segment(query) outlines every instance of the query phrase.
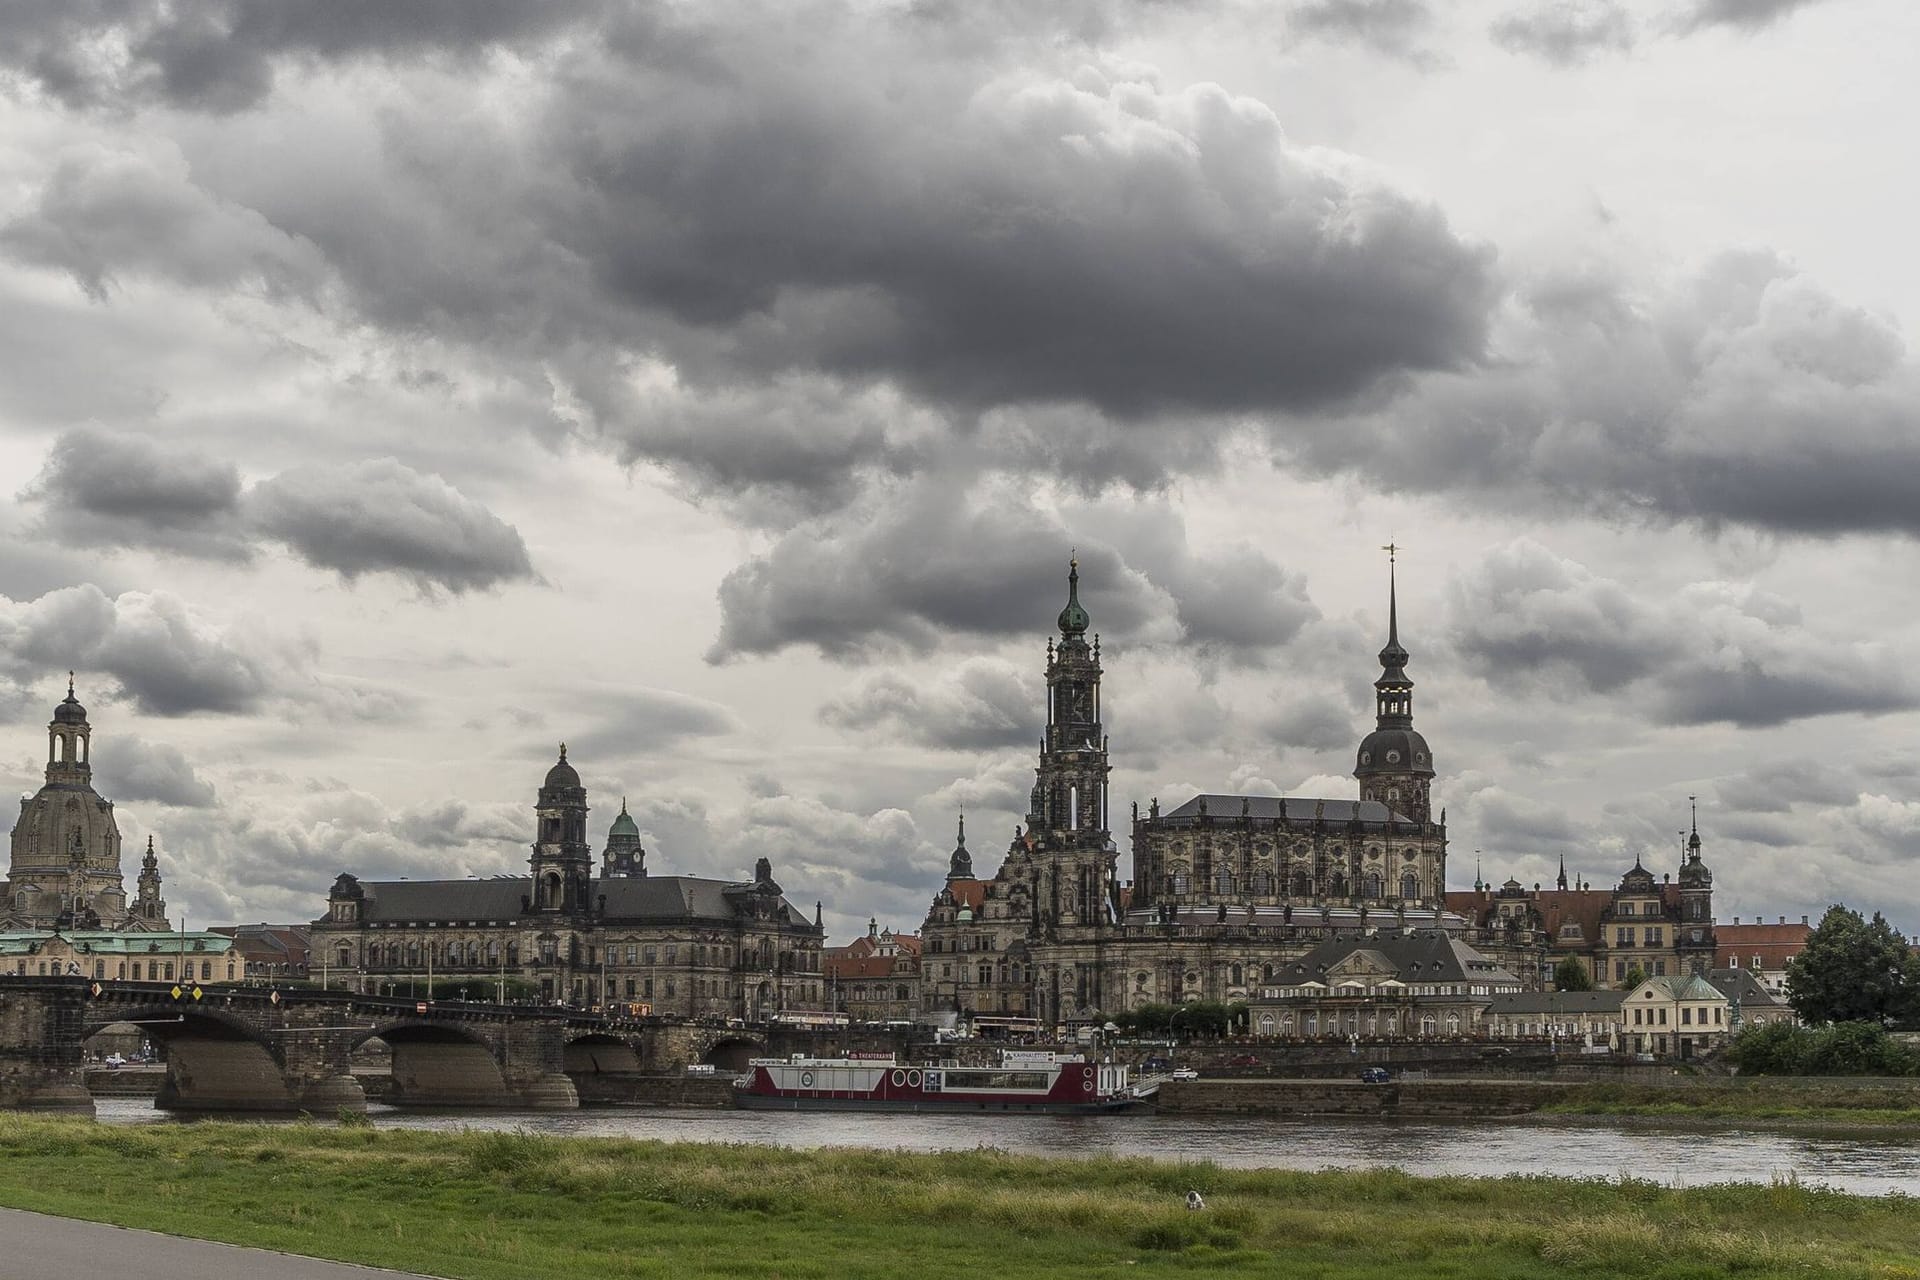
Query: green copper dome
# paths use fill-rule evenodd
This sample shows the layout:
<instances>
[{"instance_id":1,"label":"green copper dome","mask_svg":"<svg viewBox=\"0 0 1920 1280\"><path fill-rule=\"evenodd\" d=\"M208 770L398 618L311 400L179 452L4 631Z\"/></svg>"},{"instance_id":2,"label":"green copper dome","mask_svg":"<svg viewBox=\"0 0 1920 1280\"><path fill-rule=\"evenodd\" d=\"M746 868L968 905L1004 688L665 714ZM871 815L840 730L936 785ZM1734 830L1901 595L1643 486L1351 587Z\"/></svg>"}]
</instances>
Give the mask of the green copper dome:
<instances>
[{"instance_id":1,"label":"green copper dome","mask_svg":"<svg viewBox=\"0 0 1920 1280\"><path fill-rule=\"evenodd\" d=\"M637 839L640 835L637 825L628 812L625 800L623 796L621 811L611 825L608 836L629 836Z\"/></svg>"},{"instance_id":2,"label":"green copper dome","mask_svg":"<svg viewBox=\"0 0 1920 1280\"><path fill-rule=\"evenodd\" d=\"M1076 636L1084 634L1090 626L1090 617L1078 601L1077 594L1078 575L1076 555L1070 562L1069 587L1069 599L1058 618L1058 626L1063 635Z\"/></svg>"}]
</instances>

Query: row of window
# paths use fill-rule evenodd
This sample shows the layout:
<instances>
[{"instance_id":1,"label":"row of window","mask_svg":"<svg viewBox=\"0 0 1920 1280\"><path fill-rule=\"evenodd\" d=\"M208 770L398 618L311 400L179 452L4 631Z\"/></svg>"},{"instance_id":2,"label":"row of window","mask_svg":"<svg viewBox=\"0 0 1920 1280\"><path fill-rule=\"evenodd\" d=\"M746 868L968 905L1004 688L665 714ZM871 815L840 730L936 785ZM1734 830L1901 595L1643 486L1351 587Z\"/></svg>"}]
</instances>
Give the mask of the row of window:
<instances>
[{"instance_id":1,"label":"row of window","mask_svg":"<svg viewBox=\"0 0 1920 1280\"><path fill-rule=\"evenodd\" d=\"M1385 896L1386 882L1380 872L1368 872L1359 883L1360 897L1378 900ZM1164 882L1167 893L1178 896L1192 892L1193 878L1181 871L1166 875ZM1230 872L1223 870L1212 875L1212 890L1215 895L1227 896L1236 893L1237 878ZM1249 891L1256 896L1267 896L1275 893L1276 879L1266 872L1257 872L1250 878ZM1315 892L1315 881L1309 873L1302 871L1293 875L1291 893L1296 898L1312 897ZM1419 899L1421 886L1417 875L1409 870L1400 879L1400 898ZM1348 898L1350 886L1345 874L1335 872L1328 881L1328 897Z\"/></svg>"},{"instance_id":2,"label":"row of window","mask_svg":"<svg viewBox=\"0 0 1920 1280\"><path fill-rule=\"evenodd\" d=\"M109 961L97 958L92 961L91 977L102 980L157 981L176 981L176 963L172 961L113 961L113 972L109 974ZM73 972L67 965L78 963L43 959L33 962L23 958L16 961L15 972L17 976L55 976ZM198 981L214 981L216 976L215 963L209 958L198 962ZM180 963L180 981L195 980L195 963L189 960ZM233 966L229 963L222 965L224 978L231 980Z\"/></svg>"}]
</instances>

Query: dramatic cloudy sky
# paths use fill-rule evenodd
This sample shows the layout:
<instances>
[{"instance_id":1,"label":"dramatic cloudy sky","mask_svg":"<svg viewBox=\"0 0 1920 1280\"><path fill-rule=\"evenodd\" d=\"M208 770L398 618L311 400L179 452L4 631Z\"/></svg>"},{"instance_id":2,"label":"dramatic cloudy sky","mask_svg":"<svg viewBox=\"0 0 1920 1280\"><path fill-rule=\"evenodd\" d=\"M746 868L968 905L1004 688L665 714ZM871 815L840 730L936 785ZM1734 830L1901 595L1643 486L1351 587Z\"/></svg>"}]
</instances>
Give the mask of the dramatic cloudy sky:
<instances>
[{"instance_id":1,"label":"dramatic cloudy sky","mask_svg":"<svg viewBox=\"0 0 1920 1280\"><path fill-rule=\"evenodd\" d=\"M156 835L174 909L194 921L312 918L333 875L492 875L524 865L534 789L563 739L591 788L600 832L627 796L658 870L738 877L763 854L796 900L826 900L830 926L918 923L965 806L978 865L994 866L1022 810L1042 706L1040 663L1072 546L1106 655L1117 808L1209 789L1346 797L1385 624L1385 541L1403 542L1401 619L1453 840L1450 879L1550 879L1557 864L1607 884L1637 857L1666 872L1696 794L1723 917L1811 913L1838 899L1920 926L1920 620L1920 362L1906 329L1920 317L1920 181L1906 155L1920 10L1904 0L1078 0L784 0L780 3L15 0L0 11L0 659L0 761L18 790L37 786L45 720L72 666L97 729L97 777L131 846Z\"/></svg>"}]
</instances>

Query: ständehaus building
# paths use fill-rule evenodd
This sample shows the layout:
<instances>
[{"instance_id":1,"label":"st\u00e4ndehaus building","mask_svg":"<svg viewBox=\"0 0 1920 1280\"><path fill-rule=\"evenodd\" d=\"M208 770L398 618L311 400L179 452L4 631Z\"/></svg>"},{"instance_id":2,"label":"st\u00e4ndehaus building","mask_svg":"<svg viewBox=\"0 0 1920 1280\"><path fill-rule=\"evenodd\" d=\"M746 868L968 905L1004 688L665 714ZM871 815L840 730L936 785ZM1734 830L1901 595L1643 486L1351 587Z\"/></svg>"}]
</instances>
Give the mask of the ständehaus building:
<instances>
[{"instance_id":1,"label":"st\u00e4ndehaus building","mask_svg":"<svg viewBox=\"0 0 1920 1280\"><path fill-rule=\"evenodd\" d=\"M1101 648L1078 596L1077 563L1069 568L1069 598L1046 657L1047 723L1026 823L991 878L977 878L962 838L924 927L923 980L929 1012L1007 1013L1061 1022L1153 1003L1246 999L1283 964L1332 938L1386 928L1467 928L1466 920L1445 910L1447 830L1432 814L1433 756L1413 722L1413 687L1397 628L1397 591L1390 579L1388 642L1380 654L1375 727L1358 746L1355 771L1360 799L1201 795L1163 813L1156 799L1144 816L1132 808L1133 882L1120 885L1108 794L1108 742L1101 716Z\"/></svg>"}]
</instances>

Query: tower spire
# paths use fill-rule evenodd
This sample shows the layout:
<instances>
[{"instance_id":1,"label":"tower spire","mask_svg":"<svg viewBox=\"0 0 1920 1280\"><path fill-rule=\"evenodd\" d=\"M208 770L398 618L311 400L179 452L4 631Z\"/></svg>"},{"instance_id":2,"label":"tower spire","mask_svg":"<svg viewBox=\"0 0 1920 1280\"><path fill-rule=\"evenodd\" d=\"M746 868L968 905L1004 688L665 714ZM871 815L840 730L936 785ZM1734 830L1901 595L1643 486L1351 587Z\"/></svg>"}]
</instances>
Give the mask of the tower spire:
<instances>
[{"instance_id":1,"label":"tower spire","mask_svg":"<svg viewBox=\"0 0 1920 1280\"><path fill-rule=\"evenodd\" d=\"M1568 878L1565 864L1564 853L1561 853L1559 861L1559 872L1557 880L1557 888L1563 891L1568 888Z\"/></svg>"},{"instance_id":2,"label":"tower spire","mask_svg":"<svg viewBox=\"0 0 1920 1280\"><path fill-rule=\"evenodd\" d=\"M1090 626L1090 617L1078 600L1078 562L1076 549L1070 557L1069 590L1069 599L1058 618L1058 627L1064 637L1082 637Z\"/></svg>"}]
</instances>

